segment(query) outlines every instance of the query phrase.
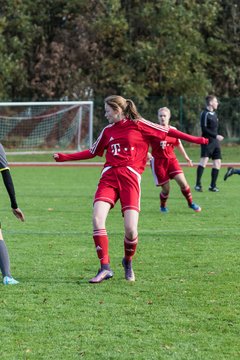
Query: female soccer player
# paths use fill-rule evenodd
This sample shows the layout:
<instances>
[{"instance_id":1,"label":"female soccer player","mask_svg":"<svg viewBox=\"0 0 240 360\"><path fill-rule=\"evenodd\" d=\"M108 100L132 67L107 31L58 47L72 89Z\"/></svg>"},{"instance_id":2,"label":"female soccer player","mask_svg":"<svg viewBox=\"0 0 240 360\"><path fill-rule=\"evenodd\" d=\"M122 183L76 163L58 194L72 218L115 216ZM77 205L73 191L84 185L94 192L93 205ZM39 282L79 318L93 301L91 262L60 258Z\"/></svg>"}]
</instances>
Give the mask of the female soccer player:
<instances>
[{"instance_id":1,"label":"female soccer player","mask_svg":"<svg viewBox=\"0 0 240 360\"><path fill-rule=\"evenodd\" d=\"M98 283L113 277L113 273L110 267L110 261L108 251L108 237L105 224L109 212L119 198L121 203L122 213L124 217L125 236L124 239L124 257L122 262L125 272L125 279L129 281L135 281L135 276L132 267L132 259L135 253L138 241L138 222L140 207L140 186L141 174L144 170L146 164L149 141L153 135L163 141L167 134L184 139L188 141L199 143L206 143L207 139L194 137L171 128L165 128L141 118L133 101L116 95L105 98L105 115L110 124L104 128L96 141L90 149L72 154L55 153L54 157L56 161L82 160L92 158L96 156L103 156L105 150L106 160L95 195L93 210L93 237L96 249L101 266L96 276L91 279L89 283Z\"/></svg>"},{"instance_id":2,"label":"female soccer player","mask_svg":"<svg viewBox=\"0 0 240 360\"><path fill-rule=\"evenodd\" d=\"M148 153L148 157L150 160L151 167L156 186L161 186L162 190L160 194L160 211L164 213L168 212L168 208L166 206L170 190L170 179L174 179L179 186L183 195L186 199L189 207L196 212L200 212L201 210L200 206L194 203L193 203L191 191L180 165L174 152L174 148L177 147L180 152L184 157L190 166L192 166L192 162L188 156L180 140L169 136L167 136L165 140L161 141L157 138L152 138L150 142L152 149L152 153ZM168 128L171 115L170 110L166 107L158 109L158 117L160 125L165 128Z\"/></svg>"},{"instance_id":3,"label":"female soccer player","mask_svg":"<svg viewBox=\"0 0 240 360\"><path fill-rule=\"evenodd\" d=\"M3 181L10 198L12 211L13 213L19 220L24 221L24 215L22 211L18 207L16 200L14 187L11 175L9 169L4 149L1 143L0 145L0 170L2 175ZM20 283L15 279L11 276L10 267L10 263L8 251L2 235L1 226L0 227L0 267L3 278L3 285L14 285Z\"/></svg>"}]
</instances>

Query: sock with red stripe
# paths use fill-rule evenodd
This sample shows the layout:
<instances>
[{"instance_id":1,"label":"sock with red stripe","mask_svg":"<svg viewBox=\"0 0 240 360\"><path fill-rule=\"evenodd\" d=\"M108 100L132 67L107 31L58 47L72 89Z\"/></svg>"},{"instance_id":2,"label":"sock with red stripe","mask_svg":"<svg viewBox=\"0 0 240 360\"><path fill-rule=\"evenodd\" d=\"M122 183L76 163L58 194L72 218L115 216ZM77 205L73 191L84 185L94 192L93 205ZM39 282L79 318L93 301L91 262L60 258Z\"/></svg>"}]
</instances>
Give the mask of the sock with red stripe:
<instances>
[{"instance_id":1,"label":"sock with red stripe","mask_svg":"<svg viewBox=\"0 0 240 360\"><path fill-rule=\"evenodd\" d=\"M183 189L181 189L182 194L183 194L187 201L189 206L191 205L193 200L192 197L191 191L189 186Z\"/></svg>"},{"instance_id":2,"label":"sock with red stripe","mask_svg":"<svg viewBox=\"0 0 240 360\"><path fill-rule=\"evenodd\" d=\"M99 230L94 230L93 235L93 237L97 253L99 259L101 264L101 268L107 269L111 267L109 267L110 260L108 252L108 245L109 243L107 234L106 229L97 229Z\"/></svg>"},{"instance_id":3,"label":"sock with red stripe","mask_svg":"<svg viewBox=\"0 0 240 360\"><path fill-rule=\"evenodd\" d=\"M166 194L162 192L160 194L160 206L162 207L166 207L166 204L169 197L169 194Z\"/></svg>"},{"instance_id":4,"label":"sock with red stripe","mask_svg":"<svg viewBox=\"0 0 240 360\"><path fill-rule=\"evenodd\" d=\"M124 241L124 248L125 256L124 256L126 261L131 261L136 251L138 240L138 236L131 240L129 239L125 236Z\"/></svg>"}]
</instances>

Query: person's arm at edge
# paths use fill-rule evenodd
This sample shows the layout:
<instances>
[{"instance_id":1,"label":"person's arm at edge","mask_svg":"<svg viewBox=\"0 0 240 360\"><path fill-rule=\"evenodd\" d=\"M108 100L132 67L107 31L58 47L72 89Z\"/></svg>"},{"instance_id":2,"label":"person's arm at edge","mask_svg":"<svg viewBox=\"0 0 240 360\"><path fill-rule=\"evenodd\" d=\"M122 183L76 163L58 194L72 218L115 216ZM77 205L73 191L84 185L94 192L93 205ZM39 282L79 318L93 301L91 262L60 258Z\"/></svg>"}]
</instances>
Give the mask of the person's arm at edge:
<instances>
[{"instance_id":1,"label":"person's arm at edge","mask_svg":"<svg viewBox=\"0 0 240 360\"><path fill-rule=\"evenodd\" d=\"M6 169L1 170L1 172L4 184L9 196L11 204L12 211L13 213L19 220L24 221L25 219L23 212L19 209L17 204L14 186L11 175L10 171L7 167Z\"/></svg>"}]
</instances>

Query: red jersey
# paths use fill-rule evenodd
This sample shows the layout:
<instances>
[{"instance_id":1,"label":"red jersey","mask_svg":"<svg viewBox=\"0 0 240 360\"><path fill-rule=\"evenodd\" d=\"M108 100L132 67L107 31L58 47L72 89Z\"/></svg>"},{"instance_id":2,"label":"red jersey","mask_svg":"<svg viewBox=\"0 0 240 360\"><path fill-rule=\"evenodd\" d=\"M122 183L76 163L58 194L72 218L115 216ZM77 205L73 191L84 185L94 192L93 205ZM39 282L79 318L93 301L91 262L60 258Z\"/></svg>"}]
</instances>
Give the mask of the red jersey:
<instances>
[{"instance_id":1,"label":"red jersey","mask_svg":"<svg viewBox=\"0 0 240 360\"><path fill-rule=\"evenodd\" d=\"M143 119L141 119L134 121L128 119L124 119L116 123L112 124L105 127L96 141L90 149L91 154L94 156L103 156L105 149L106 151L106 161L104 167L112 166L113 167L129 166L141 174L144 170L146 164L148 148L150 139L152 136L157 137L160 141L165 139L168 131L169 130L156 124Z\"/></svg>"},{"instance_id":2,"label":"red jersey","mask_svg":"<svg viewBox=\"0 0 240 360\"><path fill-rule=\"evenodd\" d=\"M139 173L141 174L144 170L146 164L148 147L150 142L153 138L157 138L157 141L164 141L168 133L172 137L181 139L199 144L207 144L209 140L202 137L196 137L181 132L172 127L166 129L165 127L156 124L144 119L140 119L135 121L126 118L118 122L105 127L96 141L90 149L71 154L56 153L59 156L54 159L57 161L84 160L92 158L96 156L103 156L105 150L106 152L106 162L104 167L125 167L129 166Z\"/></svg>"},{"instance_id":3,"label":"red jersey","mask_svg":"<svg viewBox=\"0 0 240 360\"><path fill-rule=\"evenodd\" d=\"M156 138L152 138L150 142L150 144L152 148L152 155L155 159L159 159L166 158L171 159L176 158L176 156L174 152L174 148L180 145L180 141L179 139L168 136L164 139L166 140L160 140Z\"/></svg>"}]
</instances>

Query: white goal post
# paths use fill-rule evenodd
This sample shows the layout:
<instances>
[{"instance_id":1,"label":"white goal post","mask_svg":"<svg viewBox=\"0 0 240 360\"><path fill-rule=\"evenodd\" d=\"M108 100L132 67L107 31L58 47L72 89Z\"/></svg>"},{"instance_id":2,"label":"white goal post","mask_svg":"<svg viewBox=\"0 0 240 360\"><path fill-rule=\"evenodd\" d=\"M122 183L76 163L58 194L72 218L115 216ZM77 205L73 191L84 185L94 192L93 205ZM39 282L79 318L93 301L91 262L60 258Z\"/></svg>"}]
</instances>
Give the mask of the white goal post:
<instances>
[{"instance_id":1,"label":"white goal post","mask_svg":"<svg viewBox=\"0 0 240 360\"><path fill-rule=\"evenodd\" d=\"M93 101L56 101L52 102L0 102L0 141L8 152L14 151L28 153L35 153L48 152L58 150L71 151L75 150L79 151L83 149L91 147L93 142Z\"/></svg>"}]
</instances>

